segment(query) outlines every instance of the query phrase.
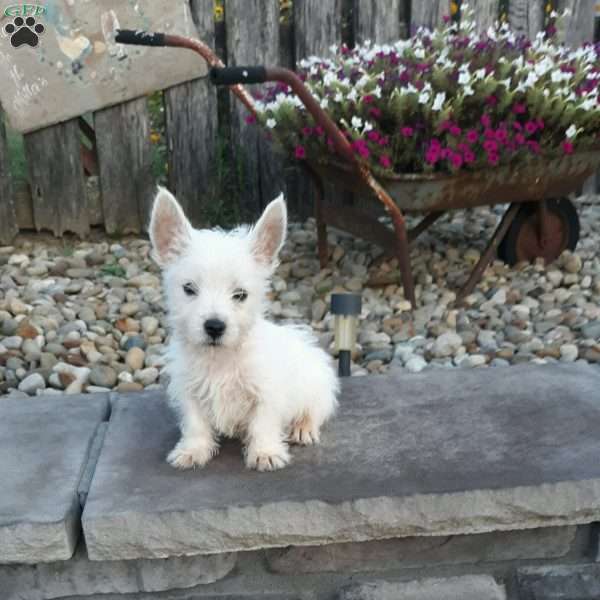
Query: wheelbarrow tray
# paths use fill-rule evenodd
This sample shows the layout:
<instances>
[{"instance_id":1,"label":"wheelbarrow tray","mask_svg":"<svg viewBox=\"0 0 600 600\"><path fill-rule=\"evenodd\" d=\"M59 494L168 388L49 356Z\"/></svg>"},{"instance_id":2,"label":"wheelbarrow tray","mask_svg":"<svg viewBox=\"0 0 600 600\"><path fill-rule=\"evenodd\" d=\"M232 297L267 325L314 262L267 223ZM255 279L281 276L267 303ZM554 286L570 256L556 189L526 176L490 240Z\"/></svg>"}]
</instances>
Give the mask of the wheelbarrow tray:
<instances>
[{"instance_id":1,"label":"wheelbarrow tray","mask_svg":"<svg viewBox=\"0 0 600 600\"><path fill-rule=\"evenodd\" d=\"M442 174L412 174L374 175L404 213L427 213L507 203L520 203L562 197L578 190L600 165L600 151L577 153L549 160L543 159L533 159L525 163L484 169L452 175ZM344 188L364 194L372 195L373 191L356 172L352 166L339 161L315 162L309 164L326 181L331 181Z\"/></svg>"}]
</instances>

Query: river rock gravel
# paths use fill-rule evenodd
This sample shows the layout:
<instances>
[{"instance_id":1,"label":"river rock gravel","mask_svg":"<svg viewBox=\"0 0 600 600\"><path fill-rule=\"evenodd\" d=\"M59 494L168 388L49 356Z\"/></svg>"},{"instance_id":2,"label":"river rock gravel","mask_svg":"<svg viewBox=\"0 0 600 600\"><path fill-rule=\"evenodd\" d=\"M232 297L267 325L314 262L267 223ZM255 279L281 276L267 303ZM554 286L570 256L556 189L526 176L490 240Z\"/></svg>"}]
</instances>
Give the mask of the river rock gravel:
<instances>
[{"instance_id":1,"label":"river rock gravel","mask_svg":"<svg viewBox=\"0 0 600 600\"><path fill-rule=\"evenodd\" d=\"M501 208L462 211L443 218L419 238L411 252L418 305L414 312L402 293L396 259L383 259L380 248L336 230L329 229L330 264L321 270L316 255L316 235L314 219L290 224L288 238L270 289L272 319L311 327L323 348L333 353L333 317L328 309L332 292L361 292L363 301L357 348L353 356L353 375L401 370L410 373L435 368L499 368L526 362L542 363L583 361L600 364L600 205L598 198L589 196L578 199L582 238L575 253L566 252L548 267L542 261L510 267L496 260L463 306L455 306L456 292L478 259L501 214ZM38 235L19 238L13 246L0 248L0 393L16 396L110 390L133 391L164 385L165 377L161 370L167 333L159 269L151 260L148 240L141 238L65 242Z\"/></svg>"}]
</instances>

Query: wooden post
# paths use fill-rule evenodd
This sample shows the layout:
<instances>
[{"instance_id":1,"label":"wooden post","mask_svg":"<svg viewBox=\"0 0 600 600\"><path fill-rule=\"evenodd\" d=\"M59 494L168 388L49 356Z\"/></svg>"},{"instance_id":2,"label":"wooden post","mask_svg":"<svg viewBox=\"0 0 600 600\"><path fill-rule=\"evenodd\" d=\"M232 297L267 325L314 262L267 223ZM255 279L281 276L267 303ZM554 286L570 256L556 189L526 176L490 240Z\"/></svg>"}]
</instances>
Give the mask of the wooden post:
<instances>
[{"instance_id":1,"label":"wooden post","mask_svg":"<svg viewBox=\"0 0 600 600\"><path fill-rule=\"evenodd\" d=\"M474 16L478 31L481 32L487 31L490 26L493 26L499 17L499 4L498 0L470 0L469 5L474 11Z\"/></svg>"},{"instance_id":2,"label":"wooden post","mask_svg":"<svg viewBox=\"0 0 600 600\"><path fill-rule=\"evenodd\" d=\"M82 237L89 233L89 223L86 192L81 154L80 132L78 119L76 118L61 124L45 128L25 135L24 142L31 187L34 222L37 230L48 230L58 237L67 232L75 233Z\"/></svg>"},{"instance_id":3,"label":"wooden post","mask_svg":"<svg viewBox=\"0 0 600 600\"><path fill-rule=\"evenodd\" d=\"M559 0L558 8L560 12L565 9L570 10L571 15L565 19L564 41L568 46L577 47L586 42L593 42L594 36L595 0Z\"/></svg>"},{"instance_id":4,"label":"wooden post","mask_svg":"<svg viewBox=\"0 0 600 600\"><path fill-rule=\"evenodd\" d=\"M541 0L510 0L508 7L508 19L511 27L514 32L521 35L525 35L531 39L535 38L538 32L542 30L543 26L543 14L545 1Z\"/></svg>"},{"instance_id":5,"label":"wooden post","mask_svg":"<svg viewBox=\"0 0 600 600\"><path fill-rule=\"evenodd\" d=\"M13 188L9 165L9 158L4 119L1 107L0 109L0 244L7 245L11 243L18 231L17 218L13 198Z\"/></svg>"},{"instance_id":6,"label":"wooden post","mask_svg":"<svg viewBox=\"0 0 600 600\"><path fill-rule=\"evenodd\" d=\"M184 83L164 91L168 158L168 185L171 191L175 195L194 225L199 226L207 225L207 204L210 199L211 181L217 146L218 118L217 94L214 86L205 78ZM213 12L214 0L194 0L190 6L198 37L211 48L215 48L215 32Z\"/></svg>"},{"instance_id":7,"label":"wooden post","mask_svg":"<svg viewBox=\"0 0 600 600\"><path fill-rule=\"evenodd\" d=\"M415 31L418 27L423 26L430 28L434 28L440 24L444 16L450 14L450 4L449 0L412 0L411 9L411 31Z\"/></svg>"},{"instance_id":8,"label":"wooden post","mask_svg":"<svg viewBox=\"0 0 600 600\"><path fill-rule=\"evenodd\" d=\"M354 17L355 37L356 43L361 43L367 40L380 44L390 43L398 40L401 36L401 18L403 0L389 0L384 3L379 0L355 0L354 7Z\"/></svg>"},{"instance_id":9,"label":"wooden post","mask_svg":"<svg viewBox=\"0 0 600 600\"><path fill-rule=\"evenodd\" d=\"M147 227L151 202L154 191L154 182L152 172L152 152L150 138L150 123L146 98L144 97L98 111L94 114L105 230L110 234L139 233Z\"/></svg>"},{"instance_id":10,"label":"wooden post","mask_svg":"<svg viewBox=\"0 0 600 600\"><path fill-rule=\"evenodd\" d=\"M236 165L242 167L245 186L242 192L240 209L243 219L256 218L263 207L284 189L283 165L282 158L274 153L272 143L267 140L265 131L256 125L246 123L247 109L239 102L232 100L230 114L231 136L231 145ZM225 8L227 60L229 66L261 65L272 66L279 62L279 0L227 0Z\"/></svg>"},{"instance_id":11,"label":"wooden post","mask_svg":"<svg viewBox=\"0 0 600 600\"><path fill-rule=\"evenodd\" d=\"M312 55L324 56L328 54L329 47L334 44L340 45L342 37L342 5L341 0L331 0L324 2L320 0L295 0L293 5L295 30L295 56L297 61Z\"/></svg>"}]
</instances>

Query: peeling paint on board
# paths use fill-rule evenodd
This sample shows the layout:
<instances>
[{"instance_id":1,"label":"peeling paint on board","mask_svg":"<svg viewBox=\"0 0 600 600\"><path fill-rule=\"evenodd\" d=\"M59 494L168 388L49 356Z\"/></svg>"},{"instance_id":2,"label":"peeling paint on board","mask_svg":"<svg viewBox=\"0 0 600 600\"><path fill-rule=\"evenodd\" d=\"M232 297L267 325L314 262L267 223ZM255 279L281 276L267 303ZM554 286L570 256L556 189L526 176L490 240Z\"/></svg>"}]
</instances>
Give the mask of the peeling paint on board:
<instances>
[{"instance_id":1,"label":"peeling paint on board","mask_svg":"<svg viewBox=\"0 0 600 600\"><path fill-rule=\"evenodd\" d=\"M0 86L0 100L13 128L26 132L64 121L89 111L93 111L206 75L206 64L197 54L181 49L155 48L126 46L115 43L115 31L119 28L142 29L198 37L186 0L106 0L99 2L64 0L38 0L37 5L44 9L37 18L45 28L35 48L26 44L14 48L8 34L0 34L0 80L7 84ZM0 32L14 16L6 15L0 0Z\"/></svg>"}]
</instances>

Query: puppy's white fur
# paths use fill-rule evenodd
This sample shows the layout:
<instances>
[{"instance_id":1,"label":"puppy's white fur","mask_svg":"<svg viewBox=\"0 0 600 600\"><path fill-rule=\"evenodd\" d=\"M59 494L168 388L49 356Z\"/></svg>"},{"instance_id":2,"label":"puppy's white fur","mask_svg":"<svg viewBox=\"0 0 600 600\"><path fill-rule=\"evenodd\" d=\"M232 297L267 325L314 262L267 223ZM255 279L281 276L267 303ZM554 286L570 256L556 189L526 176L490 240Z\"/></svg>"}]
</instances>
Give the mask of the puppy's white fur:
<instances>
[{"instance_id":1,"label":"puppy's white fur","mask_svg":"<svg viewBox=\"0 0 600 600\"><path fill-rule=\"evenodd\" d=\"M285 238L287 222L286 206L281 196L269 204L255 227L238 229L230 232L193 229L176 200L166 189L160 188L153 205L150 227L154 258L162 268L171 334L167 355L167 369L170 379L168 395L180 421L181 439L167 457L169 464L182 469L205 465L218 451L218 436L239 437L244 442L246 466L262 470L282 468L290 459L287 442L309 444L318 442L321 425L335 412L339 384L328 355L318 347L310 334L296 327L276 325L265 318L269 278L277 265L277 256ZM208 319L219 319L227 327L216 343L206 332L204 325Z\"/></svg>"}]
</instances>

